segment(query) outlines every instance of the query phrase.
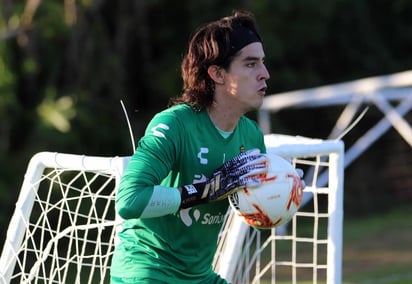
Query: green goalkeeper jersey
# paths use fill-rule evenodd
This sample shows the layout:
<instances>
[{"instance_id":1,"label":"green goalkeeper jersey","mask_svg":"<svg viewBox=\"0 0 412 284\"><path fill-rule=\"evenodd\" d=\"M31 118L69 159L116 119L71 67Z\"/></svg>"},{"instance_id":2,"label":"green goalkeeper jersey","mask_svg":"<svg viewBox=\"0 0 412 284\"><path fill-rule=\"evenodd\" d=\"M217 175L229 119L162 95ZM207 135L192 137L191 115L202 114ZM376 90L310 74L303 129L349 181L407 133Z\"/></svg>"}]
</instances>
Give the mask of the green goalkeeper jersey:
<instances>
[{"instance_id":1,"label":"green goalkeeper jersey","mask_svg":"<svg viewBox=\"0 0 412 284\"><path fill-rule=\"evenodd\" d=\"M118 211L122 210L126 220L118 236L120 240L116 247L112 261L111 274L114 278L128 277L138 279L149 279L161 281L165 283L214 283L216 276L212 269L212 262L217 245L218 237L228 206L228 200L218 201L180 210L174 213L152 218L139 218L151 198L154 185L173 188L206 180L221 165L243 151L259 148L262 153L266 152L263 135L256 123L245 116L241 117L233 133L227 138L223 138L210 119L206 111L197 112L187 105L181 104L170 108L156 115L149 124L144 135L139 141L138 146L127 167L121 180L116 200L116 207Z\"/></svg>"}]
</instances>

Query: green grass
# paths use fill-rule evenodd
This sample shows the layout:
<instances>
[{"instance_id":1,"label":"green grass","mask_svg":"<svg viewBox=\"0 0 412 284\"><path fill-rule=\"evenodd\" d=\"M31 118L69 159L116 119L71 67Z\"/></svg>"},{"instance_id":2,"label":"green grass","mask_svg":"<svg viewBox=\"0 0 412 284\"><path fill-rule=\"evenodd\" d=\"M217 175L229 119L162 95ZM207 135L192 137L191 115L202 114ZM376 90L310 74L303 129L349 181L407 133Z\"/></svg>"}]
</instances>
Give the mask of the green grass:
<instances>
[{"instance_id":1,"label":"green grass","mask_svg":"<svg viewBox=\"0 0 412 284\"><path fill-rule=\"evenodd\" d=\"M412 207L404 207L402 208L370 217L358 219L354 218L347 218L344 223L343 262L343 283L358 283L367 284L371 283L394 284L412 283Z\"/></svg>"}]
</instances>

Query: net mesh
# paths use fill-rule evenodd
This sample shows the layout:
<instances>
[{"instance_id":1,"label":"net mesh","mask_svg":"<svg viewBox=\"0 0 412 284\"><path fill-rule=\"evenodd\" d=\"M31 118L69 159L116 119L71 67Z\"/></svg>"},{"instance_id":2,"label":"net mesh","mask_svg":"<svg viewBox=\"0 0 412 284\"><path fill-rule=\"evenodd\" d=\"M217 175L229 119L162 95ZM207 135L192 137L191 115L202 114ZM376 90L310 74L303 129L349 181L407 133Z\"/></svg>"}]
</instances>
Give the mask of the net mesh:
<instances>
[{"instance_id":1,"label":"net mesh","mask_svg":"<svg viewBox=\"0 0 412 284\"><path fill-rule=\"evenodd\" d=\"M29 218L21 214L21 219L24 223L25 231L21 246L14 252L16 256L16 263L10 283L105 283L109 283L109 265L114 246L116 222L114 203L116 182L114 174L101 172L91 172L84 170L73 170L54 168L46 168L39 179L33 183L28 194L33 196L34 200Z\"/></svg>"}]
</instances>

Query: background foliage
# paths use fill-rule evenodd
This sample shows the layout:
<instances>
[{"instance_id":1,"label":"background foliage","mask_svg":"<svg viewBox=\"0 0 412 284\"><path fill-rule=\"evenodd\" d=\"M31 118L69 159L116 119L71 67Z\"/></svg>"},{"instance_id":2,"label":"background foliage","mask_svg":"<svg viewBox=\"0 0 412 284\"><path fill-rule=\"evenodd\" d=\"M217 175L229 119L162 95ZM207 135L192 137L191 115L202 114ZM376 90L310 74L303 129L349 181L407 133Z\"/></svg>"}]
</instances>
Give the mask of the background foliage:
<instances>
[{"instance_id":1,"label":"background foliage","mask_svg":"<svg viewBox=\"0 0 412 284\"><path fill-rule=\"evenodd\" d=\"M198 25L230 14L233 9L249 9L255 14L265 45L267 67L271 74L268 93L305 88L407 70L412 67L412 0L330 0L321 2L313 0L266 0L254 1L182 0L178 1L160 0L117 1L101 0L57 1L19 1L3 0L0 18L0 182L0 205L3 211L0 222L3 228L8 224L29 159L35 153L41 151L54 151L93 155L130 155L132 151L129 135L120 100L124 101L129 113L136 140L140 137L148 121L154 113L166 107L169 98L181 94L180 63L188 39ZM396 147L401 157L411 156L410 147L392 131L373 147L346 172L345 205L347 214L362 214L383 210L400 202L411 201L411 194L393 194L393 179L387 178L385 165L391 162L387 159ZM334 124L339 110L334 108L299 112L281 112L275 119L278 132L316 137L326 137ZM372 109L365 121L365 127L377 119L379 113ZM412 161L403 159L401 170L407 173L412 171ZM355 129L347 139L362 135L361 130ZM5 233L3 229L0 236L1 244Z\"/></svg>"}]
</instances>

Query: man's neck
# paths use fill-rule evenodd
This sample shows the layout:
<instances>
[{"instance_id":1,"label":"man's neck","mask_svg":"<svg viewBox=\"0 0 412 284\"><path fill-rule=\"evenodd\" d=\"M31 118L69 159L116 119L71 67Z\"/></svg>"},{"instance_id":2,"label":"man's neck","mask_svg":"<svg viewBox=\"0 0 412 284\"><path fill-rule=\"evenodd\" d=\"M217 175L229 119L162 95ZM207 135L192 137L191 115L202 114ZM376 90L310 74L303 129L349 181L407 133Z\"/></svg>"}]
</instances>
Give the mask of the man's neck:
<instances>
[{"instance_id":1,"label":"man's neck","mask_svg":"<svg viewBox=\"0 0 412 284\"><path fill-rule=\"evenodd\" d=\"M241 115L234 112L233 109L228 106L220 105L216 103L214 103L207 109L209 116L215 127L227 132L233 132L236 127Z\"/></svg>"}]
</instances>

